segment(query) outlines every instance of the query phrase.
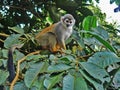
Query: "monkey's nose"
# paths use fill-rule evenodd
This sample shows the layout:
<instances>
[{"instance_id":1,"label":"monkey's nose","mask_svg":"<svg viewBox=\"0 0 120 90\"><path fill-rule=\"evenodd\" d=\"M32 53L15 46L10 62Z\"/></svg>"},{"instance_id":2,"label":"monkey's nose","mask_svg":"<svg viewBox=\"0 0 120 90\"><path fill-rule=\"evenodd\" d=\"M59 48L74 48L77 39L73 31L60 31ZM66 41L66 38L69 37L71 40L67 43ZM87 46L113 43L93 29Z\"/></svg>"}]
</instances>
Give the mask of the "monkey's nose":
<instances>
[{"instance_id":1,"label":"monkey's nose","mask_svg":"<svg viewBox=\"0 0 120 90\"><path fill-rule=\"evenodd\" d=\"M65 25L68 27L69 27L69 24Z\"/></svg>"}]
</instances>

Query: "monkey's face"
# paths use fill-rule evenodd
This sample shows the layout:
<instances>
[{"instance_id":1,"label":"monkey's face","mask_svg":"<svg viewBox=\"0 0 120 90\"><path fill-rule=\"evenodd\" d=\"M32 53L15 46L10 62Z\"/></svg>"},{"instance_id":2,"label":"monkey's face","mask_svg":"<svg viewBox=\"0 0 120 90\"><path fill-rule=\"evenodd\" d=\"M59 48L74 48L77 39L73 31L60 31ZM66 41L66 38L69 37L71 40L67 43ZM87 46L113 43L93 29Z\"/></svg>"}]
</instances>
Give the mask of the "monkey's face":
<instances>
[{"instance_id":1,"label":"monkey's face","mask_svg":"<svg viewBox=\"0 0 120 90\"><path fill-rule=\"evenodd\" d=\"M61 19L63 24L67 27L71 27L75 24L75 20L73 16L71 14L67 14L61 17Z\"/></svg>"}]
</instances>

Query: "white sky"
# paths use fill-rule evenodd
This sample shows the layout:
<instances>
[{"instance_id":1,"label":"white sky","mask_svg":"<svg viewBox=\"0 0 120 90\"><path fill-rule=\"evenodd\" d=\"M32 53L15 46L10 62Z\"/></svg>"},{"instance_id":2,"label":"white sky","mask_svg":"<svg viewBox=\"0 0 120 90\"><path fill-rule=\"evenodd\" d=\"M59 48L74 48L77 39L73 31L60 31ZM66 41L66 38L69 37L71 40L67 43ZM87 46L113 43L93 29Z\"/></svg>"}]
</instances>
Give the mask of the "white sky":
<instances>
[{"instance_id":1,"label":"white sky","mask_svg":"<svg viewBox=\"0 0 120 90\"><path fill-rule=\"evenodd\" d=\"M116 12L115 14L114 9L115 8L118 6L114 3L112 4L110 4L110 0L100 0L99 4L98 5L104 14L105 13L106 13L107 17L106 21L110 22L117 21L119 25L120 21L120 12Z\"/></svg>"}]
</instances>

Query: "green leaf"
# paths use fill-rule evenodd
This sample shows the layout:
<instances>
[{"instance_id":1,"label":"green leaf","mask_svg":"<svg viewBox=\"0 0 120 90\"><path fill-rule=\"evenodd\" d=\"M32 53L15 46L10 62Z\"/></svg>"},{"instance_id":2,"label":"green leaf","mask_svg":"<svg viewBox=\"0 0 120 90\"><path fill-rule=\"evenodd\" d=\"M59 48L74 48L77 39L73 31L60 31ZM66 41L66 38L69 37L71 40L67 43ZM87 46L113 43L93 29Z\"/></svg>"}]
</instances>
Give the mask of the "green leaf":
<instances>
[{"instance_id":1,"label":"green leaf","mask_svg":"<svg viewBox=\"0 0 120 90\"><path fill-rule=\"evenodd\" d=\"M12 34L11 36L7 37L7 38L4 42L4 47L7 48L11 47L12 45L21 43L19 40L19 39L21 35L19 34Z\"/></svg>"},{"instance_id":2,"label":"green leaf","mask_svg":"<svg viewBox=\"0 0 120 90\"><path fill-rule=\"evenodd\" d=\"M109 82L110 80L109 74L106 72L106 70L98 66L97 65L90 62L84 62L80 63L85 70L92 76L96 79L97 79L103 83L106 81Z\"/></svg>"},{"instance_id":3,"label":"green leaf","mask_svg":"<svg viewBox=\"0 0 120 90\"><path fill-rule=\"evenodd\" d=\"M75 57L71 55L68 55L61 57L60 60L62 62L65 64L69 64L74 61L75 61Z\"/></svg>"},{"instance_id":4,"label":"green leaf","mask_svg":"<svg viewBox=\"0 0 120 90\"><path fill-rule=\"evenodd\" d=\"M2 57L7 58L8 58L8 50L4 49L2 49Z\"/></svg>"},{"instance_id":5,"label":"green leaf","mask_svg":"<svg viewBox=\"0 0 120 90\"><path fill-rule=\"evenodd\" d=\"M99 26L98 27L93 29L95 33L102 37L103 38L105 39L103 40L108 40L109 38L108 32L103 28Z\"/></svg>"},{"instance_id":6,"label":"green leaf","mask_svg":"<svg viewBox=\"0 0 120 90\"><path fill-rule=\"evenodd\" d=\"M42 57L41 55L32 55L30 56L29 56L25 59L30 60L36 60Z\"/></svg>"},{"instance_id":7,"label":"green leaf","mask_svg":"<svg viewBox=\"0 0 120 90\"><path fill-rule=\"evenodd\" d=\"M10 74L6 71L0 70L0 85L3 84L9 75Z\"/></svg>"},{"instance_id":8,"label":"green leaf","mask_svg":"<svg viewBox=\"0 0 120 90\"><path fill-rule=\"evenodd\" d=\"M45 72L47 67L48 67L48 63L42 62L44 63L36 63L34 64L26 71L24 80L26 85L26 86L30 88L33 84L37 78L39 73L41 73Z\"/></svg>"},{"instance_id":9,"label":"green leaf","mask_svg":"<svg viewBox=\"0 0 120 90\"><path fill-rule=\"evenodd\" d=\"M48 89L46 90L50 90L52 87L56 86L54 85L56 84L61 81L61 80L63 73L58 75L45 79L44 84L44 86Z\"/></svg>"},{"instance_id":10,"label":"green leaf","mask_svg":"<svg viewBox=\"0 0 120 90\"><path fill-rule=\"evenodd\" d=\"M0 68L3 64L3 60L5 59L0 59Z\"/></svg>"},{"instance_id":11,"label":"green leaf","mask_svg":"<svg viewBox=\"0 0 120 90\"><path fill-rule=\"evenodd\" d=\"M77 44L78 43L80 47L84 48L85 47L83 39L79 34L80 33L74 30L72 36L72 40L73 38L76 42L77 40Z\"/></svg>"},{"instance_id":12,"label":"green leaf","mask_svg":"<svg viewBox=\"0 0 120 90\"><path fill-rule=\"evenodd\" d=\"M17 50L15 50L15 54L16 54L14 58L17 62L19 60L26 55L24 55L24 54Z\"/></svg>"},{"instance_id":13,"label":"green leaf","mask_svg":"<svg viewBox=\"0 0 120 90\"><path fill-rule=\"evenodd\" d=\"M19 34L24 34L24 30L22 28L18 27L14 26L16 27L10 27L8 28L13 30L13 31L18 33Z\"/></svg>"},{"instance_id":14,"label":"green leaf","mask_svg":"<svg viewBox=\"0 0 120 90\"><path fill-rule=\"evenodd\" d=\"M87 85L83 77L79 75L80 76L73 76L70 74L69 74L65 76L63 80L63 90L88 90Z\"/></svg>"},{"instance_id":15,"label":"green leaf","mask_svg":"<svg viewBox=\"0 0 120 90\"><path fill-rule=\"evenodd\" d=\"M114 84L113 84L115 88L116 88L120 87L120 68L117 73L115 75L113 81Z\"/></svg>"},{"instance_id":16,"label":"green leaf","mask_svg":"<svg viewBox=\"0 0 120 90\"><path fill-rule=\"evenodd\" d=\"M120 0L117 0L115 1L116 5L120 5Z\"/></svg>"},{"instance_id":17,"label":"green leaf","mask_svg":"<svg viewBox=\"0 0 120 90\"><path fill-rule=\"evenodd\" d=\"M47 72L53 73L54 72L60 72L70 69L71 67L67 65L63 64L55 64L57 65L53 65L49 66Z\"/></svg>"},{"instance_id":18,"label":"green leaf","mask_svg":"<svg viewBox=\"0 0 120 90\"><path fill-rule=\"evenodd\" d=\"M68 74L68 75L64 77L63 82L63 90L74 90L74 77L70 74Z\"/></svg>"},{"instance_id":19,"label":"green leaf","mask_svg":"<svg viewBox=\"0 0 120 90\"><path fill-rule=\"evenodd\" d=\"M28 89L23 82L19 82L15 84L14 89L15 90L28 90Z\"/></svg>"},{"instance_id":20,"label":"green leaf","mask_svg":"<svg viewBox=\"0 0 120 90\"><path fill-rule=\"evenodd\" d=\"M74 90L88 90L87 84L83 77L81 76L74 76Z\"/></svg>"},{"instance_id":21,"label":"green leaf","mask_svg":"<svg viewBox=\"0 0 120 90\"><path fill-rule=\"evenodd\" d=\"M44 83L45 75L42 77L38 77L36 81L34 82L33 87L36 87L37 89L38 90L45 90Z\"/></svg>"},{"instance_id":22,"label":"green leaf","mask_svg":"<svg viewBox=\"0 0 120 90\"><path fill-rule=\"evenodd\" d=\"M95 28L97 25L97 17L95 16L87 16L83 21L82 25L84 30L90 30L91 28Z\"/></svg>"},{"instance_id":23,"label":"green leaf","mask_svg":"<svg viewBox=\"0 0 120 90\"><path fill-rule=\"evenodd\" d=\"M84 78L90 82L95 88L97 90L104 90L104 89L102 84L95 81L87 75L84 71L80 70L80 72L84 77Z\"/></svg>"},{"instance_id":24,"label":"green leaf","mask_svg":"<svg viewBox=\"0 0 120 90\"><path fill-rule=\"evenodd\" d=\"M81 32L89 34L93 36L100 42L107 48L111 51L114 52L115 52L117 51L113 48L115 47L113 47L108 43L110 42L105 41L104 38L103 38L97 34L93 32L87 31L81 31Z\"/></svg>"},{"instance_id":25,"label":"green leaf","mask_svg":"<svg viewBox=\"0 0 120 90\"><path fill-rule=\"evenodd\" d=\"M120 62L120 58L115 54L116 53L104 51L102 52L98 52L93 55L93 56L88 59L88 63L89 62L96 64L96 65L102 67L100 68L105 68L110 65L115 63Z\"/></svg>"}]
</instances>

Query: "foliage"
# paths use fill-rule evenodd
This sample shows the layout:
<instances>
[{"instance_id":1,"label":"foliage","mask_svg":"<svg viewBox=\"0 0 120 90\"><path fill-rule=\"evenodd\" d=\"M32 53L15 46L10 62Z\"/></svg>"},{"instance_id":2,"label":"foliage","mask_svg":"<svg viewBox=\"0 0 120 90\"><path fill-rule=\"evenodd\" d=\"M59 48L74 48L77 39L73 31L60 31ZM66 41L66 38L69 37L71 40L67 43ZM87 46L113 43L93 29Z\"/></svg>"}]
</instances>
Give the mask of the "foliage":
<instances>
[{"instance_id":1,"label":"foliage","mask_svg":"<svg viewBox=\"0 0 120 90\"><path fill-rule=\"evenodd\" d=\"M20 73L19 80L15 83L14 90L73 90L107 90L112 89L110 90L120 89L120 76L119 78L120 70L120 40L119 42L120 36L117 34L120 30L116 28L115 24L110 24L105 21L105 14L102 14L98 7L93 6L92 1L93 0L36 0L4 0L0 2L0 47L1 45L0 52L0 85L3 86L7 90L9 90L10 87L8 83L7 79L9 75L6 67L7 65L7 55L9 47L15 44L25 44L20 50L15 50L14 55L14 63L17 68L17 62L22 58L33 51L40 50L36 46L36 42L34 39L35 34L41 31L45 27L55 22L59 21L60 16L64 14L69 13L74 16L76 20L76 24L74 28L73 35L66 42L67 50L65 51L65 55L56 54L51 54L50 52L41 50L40 54L27 56L27 58L20 65ZM109 0L113 3L116 0ZM97 3L100 0L96 0Z\"/></svg>"}]
</instances>

